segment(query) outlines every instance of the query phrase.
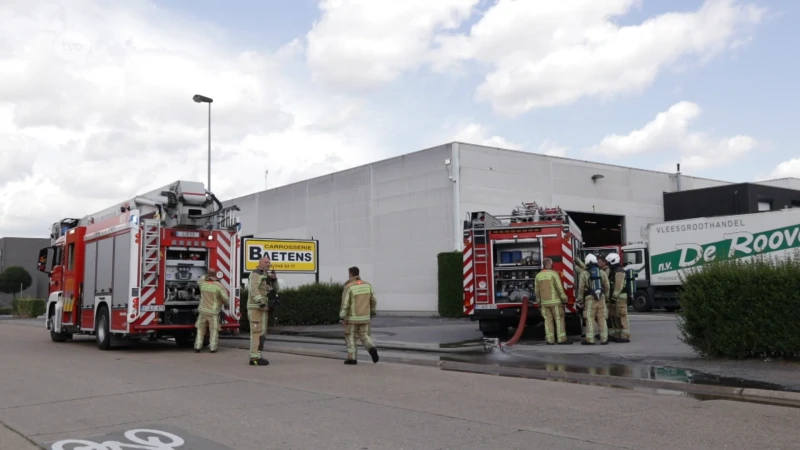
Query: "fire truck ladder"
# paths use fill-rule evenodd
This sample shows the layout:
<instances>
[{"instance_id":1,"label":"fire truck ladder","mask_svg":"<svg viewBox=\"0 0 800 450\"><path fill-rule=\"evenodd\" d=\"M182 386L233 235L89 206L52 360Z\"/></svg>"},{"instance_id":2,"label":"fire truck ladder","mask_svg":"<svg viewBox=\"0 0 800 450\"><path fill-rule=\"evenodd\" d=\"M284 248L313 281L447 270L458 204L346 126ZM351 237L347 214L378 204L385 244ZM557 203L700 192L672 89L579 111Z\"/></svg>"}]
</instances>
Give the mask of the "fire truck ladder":
<instances>
[{"instance_id":1,"label":"fire truck ladder","mask_svg":"<svg viewBox=\"0 0 800 450\"><path fill-rule=\"evenodd\" d=\"M475 283L474 283L476 295L475 302L482 296L484 301L488 300L489 290L489 271L487 253L485 247L478 248L477 246L473 246L474 250L473 263L476 268L472 270L475 275ZM486 242L487 236L486 230L481 228L474 229L473 239L478 242ZM481 266L485 269L481 271L476 270L477 266Z\"/></svg>"},{"instance_id":2,"label":"fire truck ladder","mask_svg":"<svg viewBox=\"0 0 800 450\"><path fill-rule=\"evenodd\" d=\"M160 219L145 219L143 222L143 236L142 259L142 289L149 288L154 288L158 286L160 253L160 246L161 224Z\"/></svg>"}]
</instances>

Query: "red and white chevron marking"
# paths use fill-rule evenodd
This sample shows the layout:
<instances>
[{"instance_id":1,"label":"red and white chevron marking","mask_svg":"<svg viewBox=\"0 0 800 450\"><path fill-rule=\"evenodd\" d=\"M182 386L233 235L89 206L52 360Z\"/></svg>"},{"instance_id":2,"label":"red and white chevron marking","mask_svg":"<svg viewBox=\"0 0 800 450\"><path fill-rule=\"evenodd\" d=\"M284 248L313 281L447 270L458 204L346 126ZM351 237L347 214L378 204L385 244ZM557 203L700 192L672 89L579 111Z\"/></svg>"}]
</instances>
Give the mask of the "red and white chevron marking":
<instances>
[{"instance_id":1,"label":"red and white chevron marking","mask_svg":"<svg viewBox=\"0 0 800 450\"><path fill-rule=\"evenodd\" d=\"M464 313L467 315L473 315L475 303L474 296L474 275L473 252L473 247L472 238L468 237L465 241L465 247L463 253L463 274L464 296Z\"/></svg>"},{"instance_id":2,"label":"red and white chevron marking","mask_svg":"<svg viewBox=\"0 0 800 450\"><path fill-rule=\"evenodd\" d=\"M574 261L573 258L572 246L567 235L567 236L562 244L562 259L564 267L563 272L563 281L565 290L568 292L574 291L575 279ZM575 313L576 311L574 304L570 305L565 305L565 312L570 313Z\"/></svg>"},{"instance_id":3,"label":"red and white chevron marking","mask_svg":"<svg viewBox=\"0 0 800 450\"><path fill-rule=\"evenodd\" d=\"M224 314L235 318L238 312L235 306L235 297L234 295L235 283L231 282L236 278L235 270L236 244L235 233L231 233L224 231L218 231L213 234L217 242L216 263L217 270L222 272L223 276L219 281L226 289L230 303L233 308L223 308Z\"/></svg>"}]
</instances>

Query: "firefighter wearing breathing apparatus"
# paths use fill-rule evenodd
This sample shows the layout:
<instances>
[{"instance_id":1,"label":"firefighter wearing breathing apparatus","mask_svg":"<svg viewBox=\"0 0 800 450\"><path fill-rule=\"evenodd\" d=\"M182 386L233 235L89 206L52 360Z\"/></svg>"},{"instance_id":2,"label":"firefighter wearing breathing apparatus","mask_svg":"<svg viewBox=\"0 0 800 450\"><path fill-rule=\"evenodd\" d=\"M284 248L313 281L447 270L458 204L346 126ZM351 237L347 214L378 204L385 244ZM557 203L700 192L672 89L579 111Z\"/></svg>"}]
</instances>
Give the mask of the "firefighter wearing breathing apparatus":
<instances>
[{"instance_id":1,"label":"firefighter wearing breathing apparatus","mask_svg":"<svg viewBox=\"0 0 800 450\"><path fill-rule=\"evenodd\" d=\"M611 269L613 275L611 285L611 292L609 300L609 307L614 313L615 326L613 332L613 337L616 342L625 343L630 342L631 333L627 316L627 311L628 307L627 302L632 277L626 275L626 271L620 264L620 256L616 253L610 253L606 257Z\"/></svg>"},{"instance_id":2,"label":"firefighter wearing breathing apparatus","mask_svg":"<svg viewBox=\"0 0 800 450\"><path fill-rule=\"evenodd\" d=\"M620 327L616 309L610 306L607 301L606 306L606 320L609 333L609 342L616 342ZM609 280L610 290L613 289L613 280L610 266L606 257L600 257L598 260L598 264L600 268L605 274Z\"/></svg>"},{"instance_id":3,"label":"firefighter wearing breathing apparatus","mask_svg":"<svg viewBox=\"0 0 800 450\"><path fill-rule=\"evenodd\" d=\"M267 331L268 309L268 297L271 291L276 290L276 272L268 273L271 262L266 254L259 262L257 269L250 274L248 282L248 301L247 306L250 329L250 344L249 365L258 366L264 366L270 363L262 357L263 344Z\"/></svg>"},{"instance_id":4,"label":"firefighter wearing breathing apparatus","mask_svg":"<svg viewBox=\"0 0 800 450\"><path fill-rule=\"evenodd\" d=\"M592 254L588 254L585 258L585 269L580 272L578 294L582 296L585 303L586 319L585 339L581 345L594 345L595 341L595 323L600 327L600 338L602 346L608 344L608 329L606 321L606 306L605 302L608 297L610 288L608 278L604 272L599 268L596 256Z\"/></svg>"},{"instance_id":5,"label":"firefighter wearing breathing apparatus","mask_svg":"<svg viewBox=\"0 0 800 450\"><path fill-rule=\"evenodd\" d=\"M227 292L222 284L218 280L224 275L218 271L214 273L212 268L208 274L200 278L199 284L200 294L200 302L198 306L198 318L196 322L196 337L194 345L195 352L199 352L202 348L205 335L206 326L208 326L210 338L209 348L212 353L216 353L218 345L218 335L220 327L220 319L219 315L223 305L229 305L229 301L226 296Z\"/></svg>"},{"instance_id":6,"label":"firefighter wearing breathing apparatus","mask_svg":"<svg viewBox=\"0 0 800 450\"><path fill-rule=\"evenodd\" d=\"M545 326L546 340L549 345L554 345L556 340L554 336L554 324L556 329L558 345L568 345L573 343L567 340L563 305L567 303L567 297L563 287L563 283L559 273L552 269L553 261L549 258L543 259L543 269L535 276L535 294L537 302L540 304Z\"/></svg>"}]
</instances>

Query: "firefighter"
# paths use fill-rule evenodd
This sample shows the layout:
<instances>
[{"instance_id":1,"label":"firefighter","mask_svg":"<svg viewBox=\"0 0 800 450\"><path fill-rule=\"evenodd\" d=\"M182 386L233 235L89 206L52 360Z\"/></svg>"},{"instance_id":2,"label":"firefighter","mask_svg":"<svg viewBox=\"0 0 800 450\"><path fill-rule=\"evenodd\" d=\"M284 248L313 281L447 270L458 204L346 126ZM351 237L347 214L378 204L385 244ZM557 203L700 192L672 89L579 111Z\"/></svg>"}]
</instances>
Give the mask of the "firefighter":
<instances>
[{"instance_id":1,"label":"firefighter","mask_svg":"<svg viewBox=\"0 0 800 450\"><path fill-rule=\"evenodd\" d=\"M350 365L357 365L357 349L355 339L359 339L372 358L373 363L377 363L379 359L377 349L371 339L370 326L371 319L375 317L377 303L372 285L361 279L359 268L354 266L348 269L349 281L344 285L341 308L339 316L345 328L345 335L347 347L347 357L343 363Z\"/></svg>"},{"instance_id":2,"label":"firefighter","mask_svg":"<svg viewBox=\"0 0 800 450\"><path fill-rule=\"evenodd\" d=\"M267 332L268 308L268 294L275 288L276 276L274 272L268 273L271 263L269 256L265 254L259 261L257 269L250 274L248 282L248 302L247 306L250 329L250 342L249 365L258 366L265 366L270 363L263 358L261 353Z\"/></svg>"},{"instance_id":3,"label":"firefighter","mask_svg":"<svg viewBox=\"0 0 800 450\"><path fill-rule=\"evenodd\" d=\"M602 346L608 344L608 330L606 320L606 314L605 299L608 298L609 284L608 278L598 265L597 257L592 254L588 254L585 259L585 269L580 272L578 294L583 297L585 303L586 319L586 325L585 338L581 345L594 345L595 341L595 324L599 325L600 329L600 338Z\"/></svg>"},{"instance_id":4,"label":"firefighter","mask_svg":"<svg viewBox=\"0 0 800 450\"><path fill-rule=\"evenodd\" d=\"M620 264L620 256L616 253L610 253L606 258L610 265L613 275L612 279L610 299L610 309L615 313L616 321L615 338L616 342L625 343L630 342L631 334L627 314L628 304L627 306L628 290L626 274L624 269Z\"/></svg>"},{"instance_id":5,"label":"firefighter","mask_svg":"<svg viewBox=\"0 0 800 450\"><path fill-rule=\"evenodd\" d=\"M559 345L568 345L573 343L567 340L563 305L567 304L567 297L563 287L563 282L559 273L552 269L553 263L552 259L546 257L543 261L543 269L535 276L535 293L537 301L541 308L545 326L546 340L549 345L555 345L555 340L553 332L554 322L557 334L557 340Z\"/></svg>"},{"instance_id":6,"label":"firefighter","mask_svg":"<svg viewBox=\"0 0 800 450\"><path fill-rule=\"evenodd\" d=\"M576 299L575 307L579 311L581 319L581 324L582 330L585 330L586 324L586 313L585 306L583 302L583 299L579 293ZM577 280L580 280L580 275L585 269L585 265L583 261L579 259L575 259L575 276ZM582 331L581 338L585 338L585 332Z\"/></svg>"},{"instance_id":7,"label":"firefighter","mask_svg":"<svg viewBox=\"0 0 800 450\"><path fill-rule=\"evenodd\" d=\"M229 300L227 297L227 292L222 284L218 280L224 275L218 271L214 273L211 267L208 274L200 278L199 284L200 290L200 303L198 307L198 318L196 322L196 337L194 346L195 352L200 352L202 348L205 336L206 326L208 326L210 338L209 348L211 353L216 353L218 344L218 335L220 327L220 319L219 314L223 305L229 305Z\"/></svg>"},{"instance_id":8,"label":"firefighter","mask_svg":"<svg viewBox=\"0 0 800 450\"><path fill-rule=\"evenodd\" d=\"M611 299L607 297L606 309L607 325L609 332L609 342L616 342L619 335L619 324L617 312L615 308L608 304ZM608 255L605 256L598 259L598 264L601 270L604 272L610 283L612 283L612 276L608 261L607 260Z\"/></svg>"}]
</instances>

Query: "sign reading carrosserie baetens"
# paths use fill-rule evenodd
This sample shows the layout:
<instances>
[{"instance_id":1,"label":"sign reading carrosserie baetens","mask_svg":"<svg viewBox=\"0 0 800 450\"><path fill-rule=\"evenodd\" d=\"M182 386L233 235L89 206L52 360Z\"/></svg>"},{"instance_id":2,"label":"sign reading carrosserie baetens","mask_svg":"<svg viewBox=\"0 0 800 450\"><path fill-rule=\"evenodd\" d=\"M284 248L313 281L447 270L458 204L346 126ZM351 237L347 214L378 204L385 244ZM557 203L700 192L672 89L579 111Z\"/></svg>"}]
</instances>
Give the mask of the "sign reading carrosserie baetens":
<instances>
[{"instance_id":1,"label":"sign reading carrosserie baetens","mask_svg":"<svg viewBox=\"0 0 800 450\"><path fill-rule=\"evenodd\" d=\"M318 273L318 240L276 239L248 237L242 239L242 266L246 275L258 268L258 261L266 255L271 259L271 268L277 272L288 273L299 273L314 274Z\"/></svg>"}]
</instances>

